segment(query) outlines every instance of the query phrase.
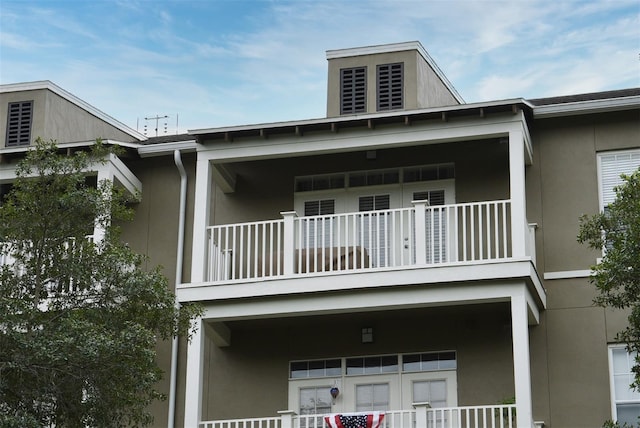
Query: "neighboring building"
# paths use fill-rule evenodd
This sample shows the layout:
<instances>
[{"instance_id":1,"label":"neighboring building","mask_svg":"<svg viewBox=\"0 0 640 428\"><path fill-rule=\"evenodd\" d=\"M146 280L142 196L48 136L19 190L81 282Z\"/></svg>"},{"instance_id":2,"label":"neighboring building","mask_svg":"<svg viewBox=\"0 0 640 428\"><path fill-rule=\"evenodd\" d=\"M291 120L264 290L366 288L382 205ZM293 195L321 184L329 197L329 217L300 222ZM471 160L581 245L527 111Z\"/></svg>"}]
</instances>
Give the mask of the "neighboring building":
<instances>
[{"instance_id":1,"label":"neighboring building","mask_svg":"<svg viewBox=\"0 0 640 428\"><path fill-rule=\"evenodd\" d=\"M466 104L418 42L329 51L327 118L196 130L184 135L147 139L48 82L0 86L2 126L0 181L11 182L14 163L36 136L58 139L61 148L87 145L98 136L127 149L104 177L126 182L141 195L135 221L123 228L130 246L164 267L180 302L200 302L206 310L190 343L179 341L175 419L177 426L280 428L322 426L322 421L310 415L384 409L388 427L503 426L598 427L607 419L632 420L640 413L640 394L629 390L631 358L614 337L626 324L626 314L593 306L594 288L589 282L590 269L600 255L576 242L579 215L596 212L612 200L618 174L640 167L640 88L533 100L515 99ZM170 344L159 344L160 363L168 372L162 388L169 393ZM167 426L167 402L154 405L157 426ZM186 196L185 225L180 224L181 195ZM185 248L180 248L179 231L185 231ZM181 192L181 164L186 170ZM222 425L214 420L241 420Z\"/></svg>"}]
</instances>

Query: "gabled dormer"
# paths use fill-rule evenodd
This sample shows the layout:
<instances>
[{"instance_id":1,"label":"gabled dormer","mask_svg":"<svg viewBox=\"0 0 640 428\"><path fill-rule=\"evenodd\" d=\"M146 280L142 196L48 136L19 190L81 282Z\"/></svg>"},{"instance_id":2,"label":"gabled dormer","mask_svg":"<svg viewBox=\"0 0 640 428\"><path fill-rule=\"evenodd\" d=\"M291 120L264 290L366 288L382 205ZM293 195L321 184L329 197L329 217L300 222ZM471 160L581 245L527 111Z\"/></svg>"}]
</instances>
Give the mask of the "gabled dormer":
<instances>
[{"instance_id":1,"label":"gabled dormer","mask_svg":"<svg viewBox=\"0 0 640 428\"><path fill-rule=\"evenodd\" d=\"M59 144L91 142L98 138L123 142L145 141L146 137L49 81L32 82L0 85L0 149L4 152L15 150L20 151L33 144L38 136L46 140L55 139Z\"/></svg>"},{"instance_id":2,"label":"gabled dormer","mask_svg":"<svg viewBox=\"0 0 640 428\"><path fill-rule=\"evenodd\" d=\"M411 42L327 51L328 69L328 92L327 117L399 110L406 110L462 104L464 101L420 43L416 41Z\"/></svg>"}]
</instances>

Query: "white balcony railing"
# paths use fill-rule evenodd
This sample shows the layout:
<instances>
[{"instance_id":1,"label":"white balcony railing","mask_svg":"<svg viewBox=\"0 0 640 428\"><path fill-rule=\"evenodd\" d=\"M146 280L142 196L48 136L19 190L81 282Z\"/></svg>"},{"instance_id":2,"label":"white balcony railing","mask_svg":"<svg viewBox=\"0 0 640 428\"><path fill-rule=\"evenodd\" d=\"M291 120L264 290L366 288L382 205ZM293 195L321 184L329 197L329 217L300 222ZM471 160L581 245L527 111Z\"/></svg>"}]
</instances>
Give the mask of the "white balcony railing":
<instances>
[{"instance_id":1,"label":"white balcony railing","mask_svg":"<svg viewBox=\"0 0 640 428\"><path fill-rule=\"evenodd\" d=\"M66 279L61 283L50 279L45 285L48 293L52 296L57 293L79 292L84 289L77 284L72 277ZM4 242L0 242L0 267L5 266L9 266L13 269L15 274L19 276L23 275L25 271L24 266L14 258L10 251L10 246ZM82 257L82 245L78 245L76 240L70 238L62 244L63 246L60 256L64 259L74 257ZM94 235L88 235L84 238L88 241L94 241Z\"/></svg>"},{"instance_id":2,"label":"white balcony railing","mask_svg":"<svg viewBox=\"0 0 640 428\"><path fill-rule=\"evenodd\" d=\"M207 228L207 281L221 281L246 280L317 273L356 271L402 267L504 260L512 257L511 226L511 202L507 200L494 201L436 206L430 207L423 201L416 202L414 207L407 208L306 217L298 217L293 213L283 213L284 219L246 223L211 226Z\"/></svg>"},{"instance_id":3,"label":"white balcony railing","mask_svg":"<svg viewBox=\"0 0 640 428\"><path fill-rule=\"evenodd\" d=\"M468 406L458 407L430 408L426 405L418 406L413 410L384 411L385 415L380 428L516 428L516 409L515 405L506 405ZM297 415L293 412L281 412L283 416L279 417L202 421L199 428L322 428L326 426L324 419L325 415Z\"/></svg>"}]
</instances>

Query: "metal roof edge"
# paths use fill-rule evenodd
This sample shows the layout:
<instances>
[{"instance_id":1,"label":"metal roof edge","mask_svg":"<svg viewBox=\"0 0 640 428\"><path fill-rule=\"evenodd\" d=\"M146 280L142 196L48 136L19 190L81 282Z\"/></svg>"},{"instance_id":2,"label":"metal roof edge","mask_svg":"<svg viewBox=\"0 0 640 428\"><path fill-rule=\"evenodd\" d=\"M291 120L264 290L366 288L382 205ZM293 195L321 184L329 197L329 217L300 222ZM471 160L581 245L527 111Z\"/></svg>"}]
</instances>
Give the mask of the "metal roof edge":
<instances>
[{"instance_id":1,"label":"metal roof edge","mask_svg":"<svg viewBox=\"0 0 640 428\"><path fill-rule=\"evenodd\" d=\"M438 112L445 112L469 110L476 108L489 107L505 105L522 104L530 108L534 107L528 101L522 98L510 99L445 106L427 108L410 110L398 110L389 112L357 114L290 121L273 122L212 128L207 128L188 130L187 133L194 136L216 133L233 132L285 127L290 127L320 124L338 123L356 120L407 116Z\"/></svg>"},{"instance_id":2,"label":"metal roof edge","mask_svg":"<svg viewBox=\"0 0 640 428\"><path fill-rule=\"evenodd\" d=\"M197 148L197 142L194 140L187 140L185 141L180 141L154 144L140 145L137 148L139 156L143 158L157 156L172 155L177 149L184 153L196 152Z\"/></svg>"},{"instance_id":3,"label":"metal roof edge","mask_svg":"<svg viewBox=\"0 0 640 428\"><path fill-rule=\"evenodd\" d=\"M587 114L610 111L618 111L636 108L640 108L640 96L635 96L611 98L563 103L545 105L537 106L533 106L534 118L544 118L575 115Z\"/></svg>"}]
</instances>

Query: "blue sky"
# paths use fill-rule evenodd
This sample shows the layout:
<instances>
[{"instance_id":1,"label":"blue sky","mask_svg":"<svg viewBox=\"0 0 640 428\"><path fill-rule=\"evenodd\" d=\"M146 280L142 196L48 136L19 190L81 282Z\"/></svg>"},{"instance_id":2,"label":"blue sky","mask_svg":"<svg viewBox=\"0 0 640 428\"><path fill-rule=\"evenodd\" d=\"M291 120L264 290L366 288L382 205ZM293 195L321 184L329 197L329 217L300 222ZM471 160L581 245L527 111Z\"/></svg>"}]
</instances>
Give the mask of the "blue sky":
<instances>
[{"instance_id":1,"label":"blue sky","mask_svg":"<svg viewBox=\"0 0 640 428\"><path fill-rule=\"evenodd\" d=\"M467 102L523 97L531 98L634 87L640 86L640 0L589 1L585 0L440 1L414 0L305 0L289 1L269 0L155 1L129 0L58 1L50 0L32 1L0 0L0 84L47 79L133 128L142 131L143 117L169 114L170 133L175 129L176 114L180 130L324 117L326 108L326 50L419 40Z\"/></svg>"}]
</instances>

